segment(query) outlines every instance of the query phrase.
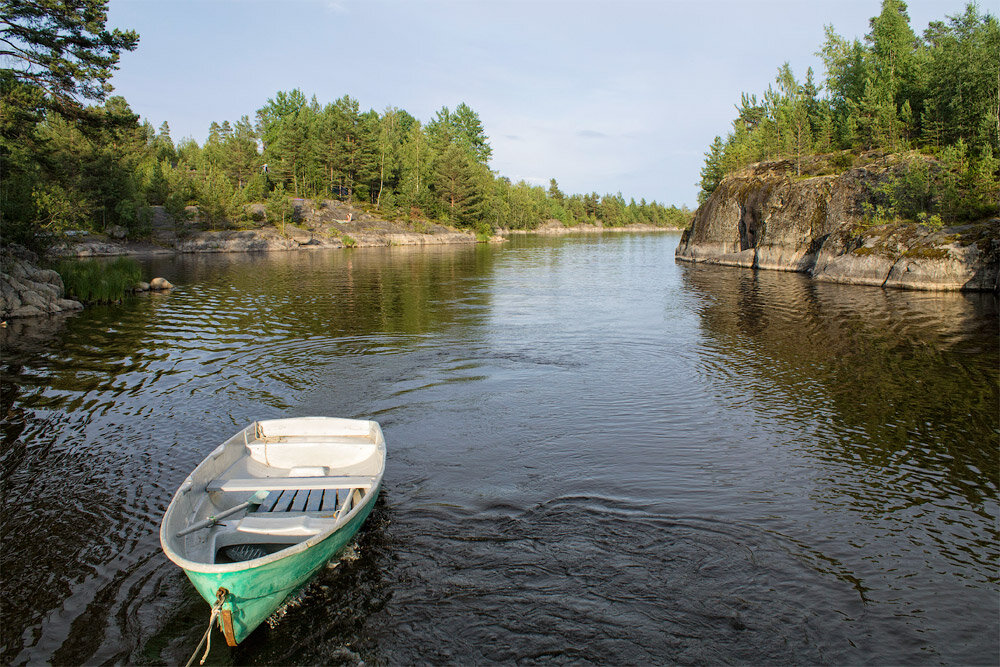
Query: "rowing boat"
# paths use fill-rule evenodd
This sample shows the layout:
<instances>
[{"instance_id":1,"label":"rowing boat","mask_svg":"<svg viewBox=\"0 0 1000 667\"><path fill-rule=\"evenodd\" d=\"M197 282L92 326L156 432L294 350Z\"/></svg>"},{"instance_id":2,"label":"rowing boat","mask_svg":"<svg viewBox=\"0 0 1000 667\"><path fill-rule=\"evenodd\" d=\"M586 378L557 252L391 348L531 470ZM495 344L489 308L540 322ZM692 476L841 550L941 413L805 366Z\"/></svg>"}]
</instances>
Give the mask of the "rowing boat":
<instances>
[{"instance_id":1,"label":"rowing boat","mask_svg":"<svg viewBox=\"0 0 1000 667\"><path fill-rule=\"evenodd\" d=\"M160 541L165 554L184 571L203 598L210 603L229 646L236 646L351 540L370 513L380 489L385 466L386 446L380 426L374 421L316 417L256 421L217 447L181 484L166 511L160 527Z\"/></svg>"}]
</instances>

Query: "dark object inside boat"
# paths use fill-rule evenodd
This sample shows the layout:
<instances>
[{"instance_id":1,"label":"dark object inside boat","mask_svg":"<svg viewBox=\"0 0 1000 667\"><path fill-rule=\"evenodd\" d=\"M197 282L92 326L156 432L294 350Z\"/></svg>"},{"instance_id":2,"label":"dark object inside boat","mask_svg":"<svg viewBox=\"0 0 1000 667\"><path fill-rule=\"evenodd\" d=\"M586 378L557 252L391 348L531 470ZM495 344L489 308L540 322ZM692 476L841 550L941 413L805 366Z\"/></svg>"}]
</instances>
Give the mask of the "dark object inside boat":
<instances>
[{"instance_id":1,"label":"dark object inside boat","mask_svg":"<svg viewBox=\"0 0 1000 667\"><path fill-rule=\"evenodd\" d=\"M238 544L225 547L220 550L222 556L227 560L233 562L240 562L262 557L268 555L269 551L259 544Z\"/></svg>"}]
</instances>

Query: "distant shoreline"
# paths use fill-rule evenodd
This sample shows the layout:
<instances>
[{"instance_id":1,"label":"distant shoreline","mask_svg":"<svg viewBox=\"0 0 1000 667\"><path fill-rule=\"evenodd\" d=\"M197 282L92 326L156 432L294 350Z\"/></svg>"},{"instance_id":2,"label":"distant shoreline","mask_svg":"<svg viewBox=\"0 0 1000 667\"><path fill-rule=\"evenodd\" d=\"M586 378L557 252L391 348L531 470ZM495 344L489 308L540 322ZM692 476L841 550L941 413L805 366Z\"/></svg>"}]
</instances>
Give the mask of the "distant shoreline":
<instances>
[{"instance_id":1,"label":"distant shoreline","mask_svg":"<svg viewBox=\"0 0 1000 667\"><path fill-rule=\"evenodd\" d=\"M286 224L283 232L271 224L254 229L204 230L179 230L162 222L155 226L152 238L138 241L118 240L95 235L64 244L54 250L59 256L80 258L95 257L173 255L197 253L260 252L349 248L442 245L470 245L486 241L472 232L426 223L423 230L418 231L404 223L386 221L361 212L353 221L337 220L320 220L313 210L306 213L310 226L304 227ZM545 236L557 236L574 234L674 232L681 233L680 229L643 224L618 227L584 224L567 227L558 221L551 220L537 228L529 230L513 229L500 229L487 242L502 243L508 236L535 234Z\"/></svg>"},{"instance_id":2,"label":"distant shoreline","mask_svg":"<svg viewBox=\"0 0 1000 667\"><path fill-rule=\"evenodd\" d=\"M670 227L663 227L645 224L615 227L585 224L570 226L565 226L557 222L550 222L531 230L499 230L504 235L525 235L532 234L554 236L581 233L589 234L609 232L614 233L641 232L672 232L681 233L682 229Z\"/></svg>"}]
</instances>

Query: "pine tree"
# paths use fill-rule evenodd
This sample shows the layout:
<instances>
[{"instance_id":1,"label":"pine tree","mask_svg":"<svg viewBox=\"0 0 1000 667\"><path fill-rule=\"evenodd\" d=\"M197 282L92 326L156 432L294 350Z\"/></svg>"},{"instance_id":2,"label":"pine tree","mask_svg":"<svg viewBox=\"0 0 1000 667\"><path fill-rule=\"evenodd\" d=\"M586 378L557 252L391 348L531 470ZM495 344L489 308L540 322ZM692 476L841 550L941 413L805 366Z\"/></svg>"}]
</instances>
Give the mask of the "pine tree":
<instances>
[{"instance_id":1,"label":"pine tree","mask_svg":"<svg viewBox=\"0 0 1000 667\"><path fill-rule=\"evenodd\" d=\"M440 203L449 220L458 224L469 224L475 220L480 210L484 193L482 189L483 174L488 172L484 166L475 162L461 145L453 142L436 158L433 184Z\"/></svg>"},{"instance_id":2,"label":"pine tree","mask_svg":"<svg viewBox=\"0 0 1000 667\"><path fill-rule=\"evenodd\" d=\"M285 188L284 183L279 183L269 195L266 206L267 221L279 228L283 236L285 233L285 224L290 221L293 213L293 208Z\"/></svg>"},{"instance_id":3,"label":"pine tree","mask_svg":"<svg viewBox=\"0 0 1000 667\"><path fill-rule=\"evenodd\" d=\"M239 190L245 187L252 176L259 171L259 156L256 136L248 117L244 115L235 125L230 136L224 144L227 175Z\"/></svg>"},{"instance_id":4,"label":"pine tree","mask_svg":"<svg viewBox=\"0 0 1000 667\"><path fill-rule=\"evenodd\" d=\"M548 196L553 199L560 202L564 200L565 196L563 192L561 191L555 178L551 178L550 181L548 191Z\"/></svg>"},{"instance_id":5,"label":"pine tree","mask_svg":"<svg viewBox=\"0 0 1000 667\"><path fill-rule=\"evenodd\" d=\"M121 52L135 50L139 37L134 31L106 30L108 0L64 0L60 2L37 2L29 0L5 0L0 11L0 45L0 56L11 65L7 72L14 82L36 88L42 92L41 100L47 108L70 117L79 117L84 110L80 100L102 100L112 90L108 82L117 67Z\"/></svg>"},{"instance_id":6,"label":"pine tree","mask_svg":"<svg viewBox=\"0 0 1000 667\"><path fill-rule=\"evenodd\" d=\"M468 149L480 164L487 164L492 154L492 149L489 144L481 121L477 113L463 102L456 107L452 120L459 142Z\"/></svg>"},{"instance_id":7,"label":"pine tree","mask_svg":"<svg viewBox=\"0 0 1000 667\"><path fill-rule=\"evenodd\" d=\"M720 136L716 136L708 152L705 153L705 165L701 171L701 180L699 184L700 188L698 195L699 204L704 204L720 183L724 175L721 163L723 157L724 145Z\"/></svg>"},{"instance_id":8,"label":"pine tree","mask_svg":"<svg viewBox=\"0 0 1000 667\"><path fill-rule=\"evenodd\" d=\"M391 107L386 109L380 120L378 143L379 181L377 194L375 200L376 206L381 206L382 196L387 182L394 185L398 177L400 153L399 147L402 142L401 123L401 112L397 109Z\"/></svg>"},{"instance_id":9,"label":"pine tree","mask_svg":"<svg viewBox=\"0 0 1000 667\"><path fill-rule=\"evenodd\" d=\"M873 80L880 97L891 101L898 108L904 100L910 99L912 104L916 104L922 93L919 89L917 51L919 47L919 41L910 26L906 3L901 0L883 0L881 13L870 20L871 31L866 38L871 45L871 56Z\"/></svg>"},{"instance_id":10,"label":"pine tree","mask_svg":"<svg viewBox=\"0 0 1000 667\"><path fill-rule=\"evenodd\" d=\"M39 141L39 129L42 123L58 114L75 122L88 132L96 133L109 118L102 110L83 107L85 100L102 101L112 89L109 81L117 66L121 52L135 50L139 37L134 31L106 30L107 0L65 0L61 2L35 2L27 0L5 0L0 7L0 56L5 66L0 71L0 186L0 217L3 221L3 243L19 242L38 247L46 236L37 222L51 211L61 186L52 181L59 169L45 144ZM63 194L71 198L83 197L82 190ZM88 202L76 201L75 208L86 207ZM47 200L43 211L39 198Z\"/></svg>"},{"instance_id":11,"label":"pine tree","mask_svg":"<svg viewBox=\"0 0 1000 667\"><path fill-rule=\"evenodd\" d=\"M353 200L359 166L362 158L361 133L361 123L358 102L346 95L334 102L339 122L336 135L337 149L339 156L339 163L335 168L335 173L339 178L340 188L346 189L348 202Z\"/></svg>"}]
</instances>

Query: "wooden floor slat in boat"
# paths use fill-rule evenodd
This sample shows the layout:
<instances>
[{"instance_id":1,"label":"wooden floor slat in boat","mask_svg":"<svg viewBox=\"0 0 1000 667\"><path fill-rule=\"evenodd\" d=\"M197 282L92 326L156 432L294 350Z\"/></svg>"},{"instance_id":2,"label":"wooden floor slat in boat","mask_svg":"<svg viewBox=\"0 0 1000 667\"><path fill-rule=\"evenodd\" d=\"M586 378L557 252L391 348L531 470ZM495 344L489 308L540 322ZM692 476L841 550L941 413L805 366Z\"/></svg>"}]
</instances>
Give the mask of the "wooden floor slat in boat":
<instances>
[{"instance_id":1,"label":"wooden floor slat in boat","mask_svg":"<svg viewBox=\"0 0 1000 667\"><path fill-rule=\"evenodd\" d=\"M261 513L272 512L332 512L338 510L340 502L353 491L349 489L332 489L292 490L271 491L254 512Z\"/></svg>"},{"instance_id":2,"label":"wooden floor slat in boat","mask_svg":"<svg viewBox=\"0 0 1000 667\"><path fill-rule=\"evenodd\" d=\"M306 504L307 498L309 494L309 490L300 490L295 493L295 496L291 504L290 511L297 512L304 511Z\"/></svg>"},{"instance_id":3,"label":"wooden floor slat in boat","mask_svg":"<svg viewBox=\"0 0 1000 667\"><path fill-rule=\"evenodd\" d=\"M268 512L272 511L284 492L282 491L272 491L266 496L257 510L257 512Z\"/></svg>"},{"instance_id":4,"label":"wooden floor slat in boat","mask_svg":"<svg viewBox=\"0 0 1000 667\"><path fill-rule=\"evenodd\" d=\"M311 512L320 511L324 490L313 490L308 493L305 510Z\"/></svg>"},{"instance_id":5,"label":"wooden floor slat in boat","mask_svg":"<svg viewBox=\"0 0 1000 667\"><path fill-rule=\"evenodd\" d=\"M322 500L321 511L336 511L337 507L337 501L338 491L335 489L328 489L324 491L324 496Z\"/></svg>"}]
</instances>

